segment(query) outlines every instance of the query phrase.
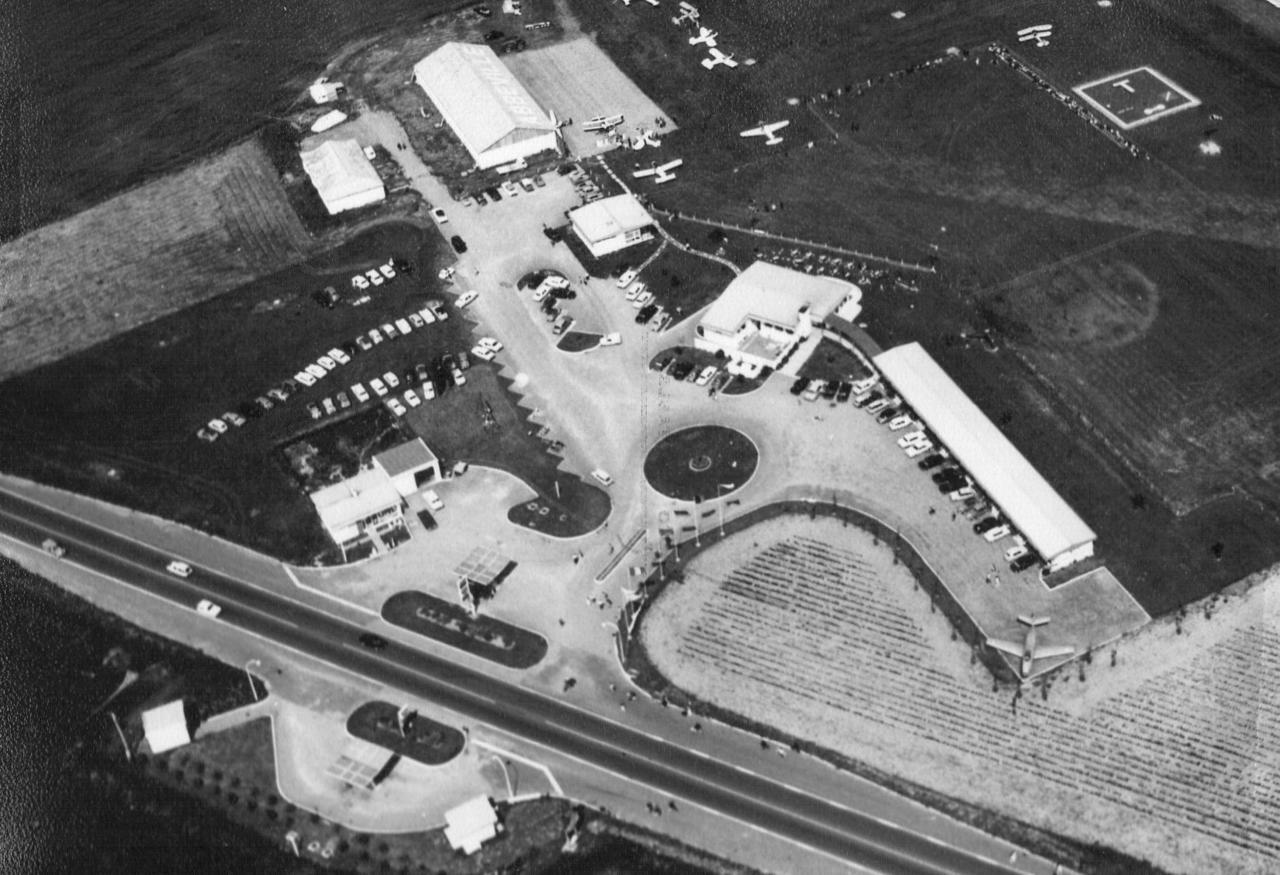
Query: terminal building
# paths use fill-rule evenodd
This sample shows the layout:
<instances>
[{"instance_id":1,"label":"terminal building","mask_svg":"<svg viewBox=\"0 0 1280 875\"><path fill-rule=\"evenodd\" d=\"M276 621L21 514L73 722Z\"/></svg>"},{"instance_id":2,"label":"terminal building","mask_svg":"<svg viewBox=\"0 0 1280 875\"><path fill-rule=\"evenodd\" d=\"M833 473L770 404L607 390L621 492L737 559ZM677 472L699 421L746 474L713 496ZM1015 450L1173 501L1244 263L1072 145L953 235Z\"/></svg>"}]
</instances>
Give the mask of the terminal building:
<instances>
[{"instance_id":1,"label":"terminal building","mask_svg":"<svg viewBox=\"0 0 1280 875\"><path fill-rule=\"evenodd\" d=\"M629 193L601 199L569 211L568 216L573 231L594 257L598 258L654 237L653 220L636 198Z\"/></svg>"},{"instance_id":2,"label":"terminal building","mask_svg":"<svg viewBox=\"0 0 1280 875\"><path fill-rule=\"evenodd\" d=\"M357 141L349 139L327 141L312 149L301 153L302 164L330 215L383 201L386 195L384 186L377 172L365 155Z\"/></svg>"},{"instance_id":3,"label":"terminal building","mask_svg":"<svg viewBox=\"0 0 1280 875\"><path fill-rule=\"evenodd\" d=\"M390 477L381 468L371 468L362 471L354 476L311 493L310 497L326 531L334 542L345 551L370 537L386 533L403 524L403 498Z\"/></svg>"},{"instance_id":4,"label":"terminal building","mask_svg":"<svg viewBox=\"0 0 1280 875\"><path fill-rule=\"evenodd\" d=\"M1093 555L1096 535L1066 502L919 344L915 342L892 348L872 358L884 378L920 418L1040 556L1052 572Z\"/></svg>"},{"instance_id":5,"label":"terminal building","mask_svg":"<svg viewBox=\"0 0 1280 875\"><path fill-rule=\"evenodd\" d=\"M513 162L546 151L559 151L559 133L554 121L488 45L448 42L414 65L414 79L427 95L482 170Z\"/></svg>"},{"instance_id":6,"label":"terminal building","mask_svg":"<svg viewBox=\"0 0 1280 875\"><path fill-rule=\"evenodd\" d=\"M750 372L763 368L776 368L806 338L830 316L836 313L851 321L860 310L861 291L856 285L836 278L808 274L758 260L735 278L705 313L696 328L695 347L712 352L722 351L728 358Z\"/></svg>"}]
</instances>

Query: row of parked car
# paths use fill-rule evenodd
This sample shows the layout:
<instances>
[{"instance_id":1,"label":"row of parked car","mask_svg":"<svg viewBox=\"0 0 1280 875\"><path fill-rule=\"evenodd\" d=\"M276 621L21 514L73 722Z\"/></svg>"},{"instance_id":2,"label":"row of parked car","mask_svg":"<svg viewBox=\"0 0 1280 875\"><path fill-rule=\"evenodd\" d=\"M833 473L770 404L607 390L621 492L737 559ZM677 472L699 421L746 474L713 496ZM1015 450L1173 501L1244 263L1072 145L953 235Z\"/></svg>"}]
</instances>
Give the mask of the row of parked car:
<instances>
[{"instance_id":1,"label":"row of parked car","mask_svg":"<svg viewBox=\"0 0 1280 875\"><path fill-rule=\"evenodd\" d=\"M669 352L658 356L651 363L650 368L660 374L667 374L675 381L692 383L698 386L705 386L713 391L717 391L732 379L732 374L718 366L710 364L699 368L696 363L682 357L674 352Z\"/></svg>"},{"instance_id":2,"label":"row of parked car","mask_svg":"<svg viewBox=\"0 0 1280 875\"><path fill-rule=\"evenodd\" d=\"M616 282L617 287L624 290L625 298L637 312L635 320L637 324L649 324L653 333L659 333L669 327L673 319L672 315L656 302L654 293L648 289L645 283L637 278L637 272L633 269L623 272Z\"/></svg>"},{"instance_id":3,"label":"row of parked car","mask_svg":"<svg viewBox=\"0 0 1280 875\"><path fill-rule=\"evenodd\" d=\"M991 544L1011 536L1012 545L1003 552L1012 572L1020 572L1040 562L1039 558L990 501L945 448L935 445L935 440L926 427L900 399L886 393L873 377L853 385L854 391L860 390L853 402L874 416L892 432L902 432L897 442L909 458L924 456L916 463L921 470L931 472L932 480L942 493L959 506L961 514L973 521L973 531ZM871 401L872 394L881 396Z\"/></svg>"},{"instance_id":4,"label":"row of parked car","mask_svg":"<svg viewBox=\"0 0 1280 875\"><path fill-rule=\"evenodd\" d=\"M483 206L490 202L496 203L502 200L504 196L512 198L517 196L523 191L529 193L535 192L537 188L545 187L546 183L541 175L513 180L506 180L499 185L495 185L473 194L472 198L477 206Z\"/></svg>"}]
</instances>

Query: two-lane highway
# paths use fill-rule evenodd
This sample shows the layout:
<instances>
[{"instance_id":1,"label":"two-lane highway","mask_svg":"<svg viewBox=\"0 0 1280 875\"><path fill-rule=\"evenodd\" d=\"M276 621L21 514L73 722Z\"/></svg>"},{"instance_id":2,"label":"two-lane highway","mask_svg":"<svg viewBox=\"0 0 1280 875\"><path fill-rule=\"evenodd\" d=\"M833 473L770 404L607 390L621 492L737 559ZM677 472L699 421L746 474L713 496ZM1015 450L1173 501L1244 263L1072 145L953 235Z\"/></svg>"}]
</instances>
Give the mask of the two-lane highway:
<instances>
[{"instance_id":1,"label":"two-lane highway","mask_svg":"<svg viewBox=\"0 0 1280 875\"><path fill-rule=\"evenodd\" d=\"M381 651L369 651L357 642L363 628L297 601L201 567L188 579L176 578L163 570L170 556L155 549L17 497L0 492L0 530L34 546L50 535L68 547L66 559L156 596L191 608L205 596L224 607L218 620L313 657L465 715L471 719L607 771L870 870L889 873L1005 873L1008 868L868 816L855 810L691 751L523 687L516 686L393 641Z\"/></svg>"}]
</instances>

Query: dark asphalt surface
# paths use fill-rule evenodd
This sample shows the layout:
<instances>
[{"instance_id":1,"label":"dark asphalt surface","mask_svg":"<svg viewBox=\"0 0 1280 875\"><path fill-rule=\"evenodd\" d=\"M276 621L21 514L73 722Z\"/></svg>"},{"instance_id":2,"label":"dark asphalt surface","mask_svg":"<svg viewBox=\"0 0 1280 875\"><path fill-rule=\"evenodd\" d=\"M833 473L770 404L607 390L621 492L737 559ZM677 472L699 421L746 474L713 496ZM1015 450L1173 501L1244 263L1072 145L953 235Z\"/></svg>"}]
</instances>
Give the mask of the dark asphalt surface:
<instances>
[{"instance_id":1,"label":"dark asphalt surface","mask_svg":"<svg viewBox=\"0 0 1280 875\"><path fill-rule=\"evenodd\" d=\"M884 873L1006 873L1013 870L774 782L625 727L540 694L493 678L392 641L381 651L370 651L357 642L364 628L199 566L189 579L180 579L164 571L170 555L4 493L0 493L0 530L34 546L50 535L67 547L66 559L193 610L198 599L208 597L222 606L221 621L445 707L514 736L524 738L679 799L691 802L838 858Z\"/></svg>"}]
</instances>

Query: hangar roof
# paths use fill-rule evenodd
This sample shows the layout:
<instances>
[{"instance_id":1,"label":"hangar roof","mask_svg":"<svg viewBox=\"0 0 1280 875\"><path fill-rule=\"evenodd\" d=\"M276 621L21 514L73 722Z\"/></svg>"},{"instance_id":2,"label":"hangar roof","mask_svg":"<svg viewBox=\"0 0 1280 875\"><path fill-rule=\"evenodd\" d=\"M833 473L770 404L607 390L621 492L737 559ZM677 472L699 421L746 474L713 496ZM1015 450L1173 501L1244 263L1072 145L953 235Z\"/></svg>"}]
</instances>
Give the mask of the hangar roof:
<instances>
[{"instance_id":1,"label":"hangar roof","mask_svg":"<svg viewBox=\"0 0 1280 875\"><path fill-rule=\"evenodd\" d=\"M711 306L701 320L702 327L726 334L735 334L746 319L753 318L774 325L795 328L801 308L807 306L813 323L819 323L847 298L852 295L861 296L858 287L848 282L831 277L808 274L758 260L735 278Z\"/></svg>"},{"instance_id":2,"label":"hangar roof","mask_svg":"<svg viewBox=\"0 0 1280 875\"><path fill-rule=\"evenodd\" d=\"M555 131L556 125L527 90L501 61L492 49L484 45L449 42L419 61L414 68L414 77L473 156L494 148Z\"/></svg>"},{"instance_id":3,"label":"hangar roof","mask_svg":"<svg viewBox=\"0 0 1280 875\"><path fill-rule=\"evenodd\" d=\"M328 140L315 148L301 153L302 164L326 205L374 190L380 190L384 187L377 172L364 154L358 142L353 139Z\"/></svg>"},{"instance_id":4,"label":"hangar roof","mask_svg":"<svg viewBox=\"0 0 1280 875\"><path fill-rule=\"evenodd\" d=\"M1093 531L918 343L900 345L874 357L873 361L896 390L917 413L1046 561L1097 538Z\"/></svg>"},{"instance_id":5,"label":"hangar roof","mask_svg":"<svg viewBox=\"0 0 1280 875\"><path fill-rule=\"evenodd\" d=\"M617 235L646 227L653 224L653 219L632 194L620 194L592 202L569 212L570 220L578 231L593 243L608 239Z\"/></svg>"}]
</instances>

